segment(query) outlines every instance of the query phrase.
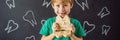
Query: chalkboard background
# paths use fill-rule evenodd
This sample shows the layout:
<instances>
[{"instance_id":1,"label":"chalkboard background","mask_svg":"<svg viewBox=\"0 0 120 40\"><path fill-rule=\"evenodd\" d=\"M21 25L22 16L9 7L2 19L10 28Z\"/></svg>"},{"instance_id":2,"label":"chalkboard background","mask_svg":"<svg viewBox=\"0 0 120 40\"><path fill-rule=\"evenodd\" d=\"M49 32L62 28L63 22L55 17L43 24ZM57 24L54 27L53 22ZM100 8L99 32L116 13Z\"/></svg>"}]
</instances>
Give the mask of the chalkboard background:
<instances>
[{"instance_id":1,"label":"chalkboard background","mask_svg":"<svg viewBox=\"0 0 120 40\"><path fill-rule=\"evenodd\" d=\"M39 29L40 30L42 25L45 21L47 19L51 17L54 17L55 15L52 8L51 7L50 2L51 4L50 0L0 0L0 40L40 40L41 36L39 33ZM78 19L81 23L87 34L86 38L85 36L84 39L85 40L118 40L118 34L119 36L118 32L120 31L117 31L119 26L116 25L120 25L118 23L118 19L119 19L117 15L118 11L119 11L118 8L120 8L119 5L118 1L114 2L116 1L110 0L75 0L74 2L74 6L71 11L70 16L70 17Z\"/></svg>"}]
</instances>

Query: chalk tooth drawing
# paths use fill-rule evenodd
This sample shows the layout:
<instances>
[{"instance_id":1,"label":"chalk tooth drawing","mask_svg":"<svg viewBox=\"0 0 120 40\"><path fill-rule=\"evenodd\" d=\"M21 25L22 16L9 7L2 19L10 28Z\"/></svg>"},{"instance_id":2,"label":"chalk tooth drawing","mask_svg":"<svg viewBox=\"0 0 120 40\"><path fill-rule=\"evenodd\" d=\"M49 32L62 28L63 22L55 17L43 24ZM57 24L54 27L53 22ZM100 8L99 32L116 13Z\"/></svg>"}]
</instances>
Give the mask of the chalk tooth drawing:
<instances>
[{"instance_id":1,"label":"chalk tooth drawing","mask_svg":"<svg viewBox=\"0 0 120 40\"><path fill-rule=\"evenodd\" d=\"M16 22L13 20L9 20L6 28L5 27L5 31L7 31L7 33L10 33L18 29L19 27L18 23L14 23Z\"/></svg>"},{"instance_id":2,"label":"chalk tooth drawing","mask_svg":"<svg viewBox=\"0 0 120 40\"><path fill-rule=\"evenodd\" d=\"M106 37L109 31L110 31L111 27L106 25L102 25L102 34L105 34Z\"/></svg>"},{"instance_id":3,"label":"chalk tooth drawing","mask_svg":"<svg viewBox=\"0 0 120 40\"><path fill-rule=\"evenodd\" d=\"M88 3L87 0L84 1L86 2L82 2L82 4L79 3L78 0L75 0L76 3L81 7L83 11L85 10L85 6L89 9Z\"/></svg>"},{"instance_id":4,"label":"chalk tooth drawing","mask_svg":"<svg viewBox=\"0 0 120 40\"><path fill-rule=\"evenodd\" d=\"M97 16L100 16L102 19L105 15L106 16L110 14L110 10L109 12L107 7L103 7L102 9Z\"/></svg>"},{"instance_id":5,"label":"chalk tooth drawing","mask_svg":"<svg viewBox=\"0 0 120 40\"><path fill-rule=\"evenodd\" d=\"M35 36L33 35L29 36L31 37L26 37L25 40L35 40Z\"/></svg>"},{"instance_id":6,"label":"chalk tooth drawing","mask_svg":"<svg viewBox=\"0 0 120 40\"><path fill-rule=\"evenodd\" d=\"M46 4L46 8L51 4L51 0L50 2L48 2L45 0L44 0L42 6L45 6Z\"/></svg>"},{"instance_id":7,"label":"chalk tooth drawing","mask_svg":"<svg viewBox=\"0 0 120 40\"><path fill-rule=\"evenodd\" d=\"M43 25L46 20L42 19L44 20L41 20L41 24Z\"/></svg>"},{"instance_id":8,"label":"chalk tooth drawing","mask_svg":"<svg viewBox=\"0 0 120 40\"><path fill-rule=\"evenodd\" d=\"M84 30L85 29L86 33L87 34L94 30L95 29L95 25L94 24L90 24L88 21L84 21L83 26ZM92 27L92 29L88 29L90 30L86 29L85 28L88 27ZM86 24L87 24L87 25L86 26ZM87 32L87 30L88 30L88 31Z\"/></svg>"},{"instance_id":9,"label":"chalk tooth drawing","mask_svg":"<svg viewBox=\"0 0 120 40\"><path fill-rule=\"evenodd\" d=\"M15 1L13 0L6 0L6 3L9 8L12 9L12 7L15 8Z\"/></svg>"},{"instance_id":10,"label":"chalk tooth drawing","mask_svg":"<svg viewBox=\"0 0 120 40\"><path fill-rule=\"evenodd\" d=\"M37 26L37 22L36 22L34 14L32 10L28 10L24 16L23 17L24 20L28 22L34 27L36 24Z\"/></svg>"}]
</instances>

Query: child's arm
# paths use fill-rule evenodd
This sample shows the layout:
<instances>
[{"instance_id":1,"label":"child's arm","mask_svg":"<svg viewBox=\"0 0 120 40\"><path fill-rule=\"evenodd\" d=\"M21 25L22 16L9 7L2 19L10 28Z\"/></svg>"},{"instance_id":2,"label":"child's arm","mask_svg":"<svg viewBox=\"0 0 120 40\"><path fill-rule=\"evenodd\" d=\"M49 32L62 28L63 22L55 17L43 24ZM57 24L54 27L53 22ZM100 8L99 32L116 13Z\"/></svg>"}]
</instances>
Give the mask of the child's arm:
<instances>
[{"instance_id":1,"label":"child's arm","mask_svg":"<svg viewBox=\"0 0 120 40\"><path fill-rule=\"evenodd\" d=\"M54 36L55 38L54 34L50 34L49 36L42 36L41 40L53 40Z\"/></svg>"},{"instance_id":2,"label":"child's arm","mask_svg":"<svg viewBox=\"0 0 120 40\"><path fill-rule=\"evenodd\" d=\"M81 37L77 37L74 35L75 29L73 24L72 23L68 29L71 30L71 35L69 35L71 39L72 40L83 40L83 38Z\"/></svg>"}]
</instances>

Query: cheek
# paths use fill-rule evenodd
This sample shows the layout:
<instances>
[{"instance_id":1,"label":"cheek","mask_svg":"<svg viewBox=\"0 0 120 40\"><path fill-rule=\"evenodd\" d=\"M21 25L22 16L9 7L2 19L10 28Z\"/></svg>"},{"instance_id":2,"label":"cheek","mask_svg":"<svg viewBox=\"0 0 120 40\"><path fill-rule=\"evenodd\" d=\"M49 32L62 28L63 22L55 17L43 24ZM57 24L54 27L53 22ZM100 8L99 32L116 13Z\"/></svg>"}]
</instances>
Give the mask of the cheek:
<instances>
[{"instance_id":1,"label":"cheek","mask_svg":"<svg viewBox=\"0 0 120 40\"><path fill-rule=\"evenodd\" d=\"M66 8L66 11L69 15L69 13L71 9L72 8Z\"/></svg>"},{"instance_id":2,"label":"cheek","mask_svg":"<svg viewBox=\"0 0 120 40\"><path fill-rule=\"evenodd\" d=\"M58 12L58 9L55 9L55 12Z\"/></svg>"},{"instance_id":3,"label":"cheek","mask_svg":"<svg viewBox=\"0 0 120 40\"><path fill-rule=\"evenodd\" d=\"M55 14L58 14L58 9L54 9Z\"/></svg>"}]
</instances>

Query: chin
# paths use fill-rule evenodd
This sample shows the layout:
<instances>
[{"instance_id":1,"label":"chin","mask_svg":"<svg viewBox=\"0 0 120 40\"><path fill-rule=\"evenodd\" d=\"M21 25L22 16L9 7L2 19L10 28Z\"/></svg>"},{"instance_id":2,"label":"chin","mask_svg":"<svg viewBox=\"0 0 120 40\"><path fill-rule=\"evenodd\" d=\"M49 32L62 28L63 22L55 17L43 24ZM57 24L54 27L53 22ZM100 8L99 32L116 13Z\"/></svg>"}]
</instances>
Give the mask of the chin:
<instances>
[{"instance_id":1,"label":"chin","mask_svg":"<svg viewBox=\"0 0 120 40\"><path fill-rule=\"evenodd\" d=\"M64 17L66 15L60 15L60 17Z\"/></svg>"}]
</instances>

